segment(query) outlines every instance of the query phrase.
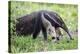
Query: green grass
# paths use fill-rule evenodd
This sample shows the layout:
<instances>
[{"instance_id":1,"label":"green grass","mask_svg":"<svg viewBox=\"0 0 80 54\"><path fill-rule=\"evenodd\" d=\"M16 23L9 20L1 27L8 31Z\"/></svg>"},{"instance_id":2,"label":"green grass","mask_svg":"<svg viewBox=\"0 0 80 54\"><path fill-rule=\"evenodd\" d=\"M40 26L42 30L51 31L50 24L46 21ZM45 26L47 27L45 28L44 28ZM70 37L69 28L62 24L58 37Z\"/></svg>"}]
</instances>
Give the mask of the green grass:
<instances>
[{"instance_id":1,"label":"green grass","mask_svg":"<svg viewBox=\"0 0 80 54\"><path fill-rule=\"evenodd\" d=\"M52 4L46 3L38 3L30 2L26 2L12 1L11 4L11 8L9 8L11 14L9 15L11 15L10 19L12 19L10 21L11 25L10 23L11 27L10 25L11 32L10 30L11 34L11 51L12 53L16 53L17 51L17 53L22 52L33 52L48 51L63 50L77 49L78 47L78 38L76 37L78 37L77 33L75 34L74 34L78 28L77 29L78 25L78 10L77 5L65 4L67 5L63 4L54 4L50 3ZM48 36L48 41L46 42L44 42L44 38L42 36L41 38L39 37L35 40L33 40L31 36L27 36L27 34L24 38L24 36L16 36L15 28L16 20L17 18L25 15L30 13L34 11L38 11L39 10L49 10L57 12L62 18L69 29L72 33L73 38L74 36L74 40L73 40L69 43L65 42L67 41L66 36L68 35L64 35L64 38L63 39L59 41L59 44L55 43L54 44ZM63 31L62 29L62 33L65 34Z\"/></svg>"},{"instance_id":2,"label":"green grass","mask_svg":"<svg viewBox=\"0 0 80 54\"><path fill-rule=\"evenodd\" d=\"M31 36L25 36L27 37L21 36L22 37L16 36L14 36L11 40L11 51L14 53L18 52L16 53L23 52L35 52L48 51L62 50L66 50L77 49L78 48L78 44L77 40L78 42L77 36L74 36L74 40L72 40L68 43L67 44L67 40L64 36L63 39L60 40L59 43L54 43L48 39L49 40L45 42L43 38L41 37L42 38L38 37L36 37L38 38L34 40L34 38L33 40Z\"/></svg>"}]
</instances>

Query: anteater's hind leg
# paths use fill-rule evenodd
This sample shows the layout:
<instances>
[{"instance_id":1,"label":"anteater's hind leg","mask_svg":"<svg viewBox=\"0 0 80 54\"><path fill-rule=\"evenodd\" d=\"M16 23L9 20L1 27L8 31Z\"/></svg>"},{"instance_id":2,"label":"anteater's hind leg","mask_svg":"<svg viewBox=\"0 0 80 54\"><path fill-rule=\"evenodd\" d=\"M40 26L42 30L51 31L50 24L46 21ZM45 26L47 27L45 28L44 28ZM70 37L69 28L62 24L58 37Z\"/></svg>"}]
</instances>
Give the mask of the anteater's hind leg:
<instances>
[{"instance_id":1,"label":"anteater's hind leg","mask_svg":"<svg viewBox=\"0 0 80 54\"><path fill-rule=\"evenodd\" d=\"M47 34L46 27L45 29L42 25L42 32L44 36L44 40L47 40Z\"/></svg>"},{"instance_id":2,"label":"anteater's hind leg","mask_svg":"<svg viewBox=\"0 0 80 54\"><path fill-rule=\"evenodd\" d=\"M34 26L33 38L34 40L36 38L39 33L41 29L41 22L40 24L41 21L39 17L38 20L37 18Z\"/></svg>"},{"instance_id":3,"label":"anteater's hind leg","mask_svg":"<svg viewBox=\"0 0 80 54\"><path fill-rule=\"evenodd\" d=\"M40 30L40 29L37 30L36 28L36 30L33 34L33 39L36 39L38 34L39 34Z\"/></svg>"}]
</instances>

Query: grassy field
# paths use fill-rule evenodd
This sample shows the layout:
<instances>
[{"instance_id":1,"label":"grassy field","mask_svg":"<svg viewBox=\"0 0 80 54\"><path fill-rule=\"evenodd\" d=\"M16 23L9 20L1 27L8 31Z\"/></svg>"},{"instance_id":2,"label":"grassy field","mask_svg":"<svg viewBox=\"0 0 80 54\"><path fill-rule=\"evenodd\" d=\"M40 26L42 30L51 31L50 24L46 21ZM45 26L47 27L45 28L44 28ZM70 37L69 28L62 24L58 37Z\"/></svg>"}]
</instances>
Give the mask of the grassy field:
<instances>
[{"instance_id":1,"label":"grassy field","mask_svg":"<svg viewBox=\"0 0 80 54\"><path fill-rule=\"evenodd\" d=\"M54 51L58 50L56 51L61 50L66 50L77 49L78 48L77 44L78 46L78 41L77 43L78 40L76 36L74 37L75 39L71 41L68 43L67 44L67 40L68 39L64 38L63 39L58 42L60 43L55 43L51 42L51 41L49 38L47 42L44 42L43 38L38 37L36 40L32 39L32 37L28 36L26 37L22 36L20 37L16 36L12 38L11 41L12 45L11 43L11 51L14 53L18 52L16 53L23 52L35 52L48 51Z\"/></svg>"},{"instance_id":2,"label":"grassy field","mask_svg":"<svg viewBox=\"0 0 80 54\"><path fill-rule=\"evenodd\" d=\"M16 53L17 51L17 53L22 52L35 52L48 51L63 50L77 49L78 47L78 37L77 33L78 27L77 29L78 25L78 18L77 14L78 10L77 9L77 5L72 5L66 4L68 5L60 4L54 4L50 3L52 4L46 3L41 3L27 2L21 2L17 1L19 2L12 1L10 6L12 7L9 7L10 13L12 14L8 14L11 16L9 16L10 18L10 26L11 32L10 30L11 35L11 39L10 37L11 43L11 51L12 53ZM74 40L73 40L68 43L65 41L67 41L66 36L68 36L65 32L64 33L62 29L62 32L64 37L62 37L64 38L60 40L59 43L53 43L50 38L51 37L48 37L48 41L46 42L44 42L44 38L42 37L37 37L37 39L35 40L32 39L32 36L28 35L29 36L25 35L27 36L17 36L15 30L16 19L19 17L23 16L30 13L34 11L38 11L39 10L51 10L57 12L62 18L66 24L69 29L71 33L74 38ZM41 36L43 36L42 34Z\"/></svg>"}]
</instances>

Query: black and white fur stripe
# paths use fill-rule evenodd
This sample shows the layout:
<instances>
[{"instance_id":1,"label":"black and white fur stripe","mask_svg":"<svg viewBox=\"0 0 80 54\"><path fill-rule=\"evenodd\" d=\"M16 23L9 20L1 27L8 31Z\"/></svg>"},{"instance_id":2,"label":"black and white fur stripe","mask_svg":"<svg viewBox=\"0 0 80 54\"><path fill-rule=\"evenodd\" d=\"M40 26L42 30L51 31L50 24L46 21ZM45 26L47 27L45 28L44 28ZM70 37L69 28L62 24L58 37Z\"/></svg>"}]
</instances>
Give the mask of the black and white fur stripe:
<instances>
[{"instance_id":1,"label":"black and white fur stripe","mask_svg":"<svg viewBox=\"0 0 80 54\"><path fill-rule=\"evenodd\" d=\"M54 37L54 41L57 41L56 36L55 27L53 27L50 21L46 19L44 15L45 13L42 12L41 15L42 22L47 31L47 35L48 34L53 37Z\"/></svg>"}]
</instances>

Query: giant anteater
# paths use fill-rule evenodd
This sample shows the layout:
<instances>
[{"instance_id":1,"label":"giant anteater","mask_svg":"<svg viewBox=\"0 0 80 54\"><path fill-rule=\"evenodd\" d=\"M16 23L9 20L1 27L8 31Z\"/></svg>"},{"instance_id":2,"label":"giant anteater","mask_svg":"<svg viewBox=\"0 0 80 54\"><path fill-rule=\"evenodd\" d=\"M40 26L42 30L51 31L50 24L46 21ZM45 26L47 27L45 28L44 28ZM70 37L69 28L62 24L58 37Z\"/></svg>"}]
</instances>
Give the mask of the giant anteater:
<instances>
[{"instance_id":1,"label":"giant anteater","mask_svg":"<svg viewBox=\"0 0 80 54\"><path fill-rule=\"evenodd\" d=\"M65 31L67 32L68 35L72 41L73 38L72 38L68 29L61 17L56 13L52 11L47 11L47 10L40 10L40 11L36 11L26 15L17 19L18 22L16 23L16 32L18 35L28 35L28 34L33 34L33 39L35 39L41 30L42 30L44 36L44 39L47 40L47 31L49 31L49 33L51 33L51 31L55 31L53 32L54 35L53 35L54 37L52 37L52 39L59 39L59 35L62 35L59 28L62 28ZM47 26L47 24L49 25ZM57 32L55 33L55 32ZM56 35L56 36L55 36Z\"/></svg>"}]
</instances>

